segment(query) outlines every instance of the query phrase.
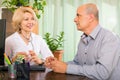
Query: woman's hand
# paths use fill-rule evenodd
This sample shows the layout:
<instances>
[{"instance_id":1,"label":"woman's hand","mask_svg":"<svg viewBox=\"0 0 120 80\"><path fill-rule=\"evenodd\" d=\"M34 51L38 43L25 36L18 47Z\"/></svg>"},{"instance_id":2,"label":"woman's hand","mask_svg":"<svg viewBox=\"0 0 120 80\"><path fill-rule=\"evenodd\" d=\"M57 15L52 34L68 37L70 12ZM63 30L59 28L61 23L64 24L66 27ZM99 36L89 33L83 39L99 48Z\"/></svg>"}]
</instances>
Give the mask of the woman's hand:
<instances>
[{"instance_id":1,"label":"woman's hand","mask_svg":"<svg viewBox=\"0 0 120 80\"><path fill-rule=\"evenodd\" d=\"M56 58L51 56L49 57L47 57L44 64L46 67L52 69L52 67L51 62L55 60L56 60Z\"/></svg>"},{"instance_id":2,"label":"woman's hand","mask_svg":"<svg viewBox=\"0 0 120 80\"><path fill-rule=\"evenodd\" d=\"M26 52L17 52L15 56L12 58L12 62L14 62L21 56L23 59L27 60L28 58L28 56Z\"/></svg>"},{"instance_id":3,"label":"woman's hand","mask_svg":"<svg viewBox=\"0 0 120 80\"><path fill-rule=\"evenodd\" d=\"M42 64L43 62L35 53L34 51L29 51L29 53L31 57L30 61L35 62L37 64Z\"/></svg>"}]
</instances>

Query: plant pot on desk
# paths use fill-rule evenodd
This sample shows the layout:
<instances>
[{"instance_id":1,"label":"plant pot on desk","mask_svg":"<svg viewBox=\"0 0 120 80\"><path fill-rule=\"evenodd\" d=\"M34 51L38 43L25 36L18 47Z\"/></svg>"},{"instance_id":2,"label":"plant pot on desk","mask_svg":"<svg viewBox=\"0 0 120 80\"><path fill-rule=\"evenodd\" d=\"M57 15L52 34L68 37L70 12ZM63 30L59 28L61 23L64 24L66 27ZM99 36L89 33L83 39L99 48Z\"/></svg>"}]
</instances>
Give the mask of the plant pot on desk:
<instances>
[{"instance_id":1,"label":"plant pot on desk","mask_svg":"<svg viewBox=\"0 0 120 80\"><path fill-rule=\"evenodd\" d=\"M62 56L64 51L62 50L57 50L53 52L54 57L55 57L60 61L62 61Z\"/></svg>"}]
</instances>

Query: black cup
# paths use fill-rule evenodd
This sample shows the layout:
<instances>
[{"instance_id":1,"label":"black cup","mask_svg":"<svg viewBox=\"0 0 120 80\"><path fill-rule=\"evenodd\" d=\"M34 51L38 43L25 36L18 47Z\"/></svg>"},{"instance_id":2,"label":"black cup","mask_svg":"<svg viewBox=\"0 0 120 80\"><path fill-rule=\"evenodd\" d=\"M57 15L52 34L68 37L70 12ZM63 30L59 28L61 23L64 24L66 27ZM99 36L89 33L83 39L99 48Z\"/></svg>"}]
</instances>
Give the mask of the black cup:
<instances>
[{"instance_id":1,"label":"black cup","mask_svg":"<svg viewBox=\"0 0 120 80\"><path fill-rule=\"evenodd\" d=\"M16 64L16 74L17 80L30 80L30 66L29 62L25 63L22 63Z\"/></svg>"}]
</instances>

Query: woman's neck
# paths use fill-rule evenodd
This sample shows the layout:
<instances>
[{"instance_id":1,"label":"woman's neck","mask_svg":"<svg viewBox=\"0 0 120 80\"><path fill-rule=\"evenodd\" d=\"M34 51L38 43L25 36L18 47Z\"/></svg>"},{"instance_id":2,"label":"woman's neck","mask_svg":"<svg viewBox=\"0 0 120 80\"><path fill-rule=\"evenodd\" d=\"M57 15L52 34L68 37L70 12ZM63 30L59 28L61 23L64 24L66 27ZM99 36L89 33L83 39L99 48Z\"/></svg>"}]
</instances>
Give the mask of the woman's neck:
<instances>
[{"instance_id":1,"label":"woman's neck","mask_svg":"<svg viewBox=\"0 0 120 80\"><path fill-rule=\"evenodd\" d=\"M23 31L22 29L21 33L22 37L28 41L30 41L31 33L32 32Z\"/></svg>"}]
</instances>

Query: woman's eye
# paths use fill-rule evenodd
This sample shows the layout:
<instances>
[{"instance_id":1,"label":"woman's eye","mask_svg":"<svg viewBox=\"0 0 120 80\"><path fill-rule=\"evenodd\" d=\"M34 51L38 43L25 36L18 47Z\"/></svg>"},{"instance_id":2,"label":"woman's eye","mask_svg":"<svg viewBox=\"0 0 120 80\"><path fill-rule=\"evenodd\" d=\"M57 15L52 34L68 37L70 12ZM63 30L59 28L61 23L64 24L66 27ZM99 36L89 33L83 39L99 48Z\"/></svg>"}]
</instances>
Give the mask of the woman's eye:
<instances>
[{"instance_id":1,"label":"woman's eye","mask_svg":"<svg viewBox=\"0 0 120 80\"><path fill-rule=\"evenodd\" d=\"M28 18L24 19L26 21L29 19L26 19Z\"/></svg>"},{"instance_id":2,"label":"woman's eye","mask_svg":"<svg viewBox=\"0 0 120 80\"><path fill-rule=\"evenodd\" d=\"M26 21L31 20L36 20L33 18L25 18L24 20Z\"/></svg>"},{"instance_id":3,"label":"woman's eye","mask_svg":"<svg viewBox=\"0 0 120 80\"><path fill-rule=\"evenodd\" d=\"M35 20L33 17L31 20Z\"/></svg>"}]
</instances>

